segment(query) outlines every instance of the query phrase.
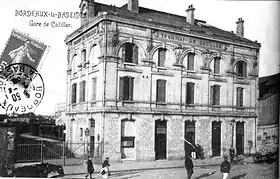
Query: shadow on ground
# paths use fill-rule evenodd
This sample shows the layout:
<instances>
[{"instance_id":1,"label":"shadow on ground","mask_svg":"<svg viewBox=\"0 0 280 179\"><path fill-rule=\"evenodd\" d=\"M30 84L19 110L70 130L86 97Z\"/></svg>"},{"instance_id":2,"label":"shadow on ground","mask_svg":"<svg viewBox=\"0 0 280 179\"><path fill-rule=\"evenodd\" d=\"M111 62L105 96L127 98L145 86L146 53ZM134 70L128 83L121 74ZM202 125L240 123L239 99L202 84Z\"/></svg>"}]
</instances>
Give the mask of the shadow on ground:
<instances>
[{"instance_id":1,"label":"shadow on ground","mask_svg":"<svg viewBox=\"0 0 280 179\"><path fill-rule=\"evenodd\" d=\"M236 176L230 178L232 179L240 179L246 176L247 173L244 173L242 174Z\"/></svg>"},{"instance_id":2,"label":"shadow on ground","mask_svg":"<svg viewBox=\"0 0 280 179\"><path fill-rule=\"evenodd\" d=\"M215 171L211 172L209 174L209 172L201 175L197 177L193 178L195 179L199 179L207 177L212 175L217 172Z\"/></svg>"}]
</instances>

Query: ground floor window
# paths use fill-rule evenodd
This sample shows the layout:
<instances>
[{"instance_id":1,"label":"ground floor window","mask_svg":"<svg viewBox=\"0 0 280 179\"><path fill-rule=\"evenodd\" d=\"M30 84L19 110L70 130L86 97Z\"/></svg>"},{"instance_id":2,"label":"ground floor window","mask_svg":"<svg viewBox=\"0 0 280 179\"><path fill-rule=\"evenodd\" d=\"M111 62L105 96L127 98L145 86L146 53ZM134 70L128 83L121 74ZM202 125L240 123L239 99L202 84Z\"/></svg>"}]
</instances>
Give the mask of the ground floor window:
<instances>
[{"instance_id":1,"label":"ground floor window","mask_svg":"<svg viewBox=\"0 0 280 179\"><path fill-rule=\"evenodd\" d=\"M121 158L124 159L134 159L135 157L135 133L136 135L135 126L135 120L131 120L125 119L121 121Z\"/></svg>"}]
</instances>

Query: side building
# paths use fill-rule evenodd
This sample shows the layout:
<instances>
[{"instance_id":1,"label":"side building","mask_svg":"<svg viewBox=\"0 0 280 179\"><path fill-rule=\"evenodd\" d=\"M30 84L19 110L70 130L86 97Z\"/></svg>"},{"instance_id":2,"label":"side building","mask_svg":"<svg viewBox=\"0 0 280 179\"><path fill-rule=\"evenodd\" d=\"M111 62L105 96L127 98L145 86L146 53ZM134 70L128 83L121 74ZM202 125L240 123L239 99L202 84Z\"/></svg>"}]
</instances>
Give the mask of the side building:
<instances>
[{"instance_id":1,"label":"side building","mask_svg":"<svg viewBox=\"0 0 280 179\"><path fill-rule=\"evenodd\" d=\"M280 107L279 103L280 101L280 73L273 75L259 78L259 117L257 131L257 148L260 150L275 152L277 149L279 141L279 123L280 117L279 113Z\"/></svg>"},{"instance_id":2,"label":"side building","mask_svg":"<svg viewBox=\"0 0 280 179\"><path fill-rule=\"evenodd\" d=\"M257 109L258 85L258 63L260 44L244 38L244 20L240 17L237 22L236 33L225 31L210 25L205 21L193 18L195 9L191 4L186 11L186 16L180 16L146 8L140 6L138 0L130 0L121 7L112 6L98 3L93 0L87 1L81 0L80 9L84 17L81 21L81 27L66 37L65 42L68 46L67 95L66 115L68 120L66 128L66 139L69 144L89 139L93 156L95 151L95 143L102 143L103 156L109 156L112 161L133 160L184 159L185 138L194 144L200 144L204 150L204 156L221 156L226 153L231 145L235 147L238 155L256 151L256 141ZM85 137L84 132L89 130L91 135Z\"/></svg>"}]
</instances>

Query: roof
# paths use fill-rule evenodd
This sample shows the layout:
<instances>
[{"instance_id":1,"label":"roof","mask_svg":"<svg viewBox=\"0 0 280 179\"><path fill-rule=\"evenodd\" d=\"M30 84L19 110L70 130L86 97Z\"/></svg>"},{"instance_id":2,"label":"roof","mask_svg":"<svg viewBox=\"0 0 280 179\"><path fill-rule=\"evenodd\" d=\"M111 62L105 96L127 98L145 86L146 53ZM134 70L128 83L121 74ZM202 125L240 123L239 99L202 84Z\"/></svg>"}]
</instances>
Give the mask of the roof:
<instances>
[{"instance_id":1,"label":"roof","mask_svg":"<svg viewBox=\"0 0 280 179\"><path fill-rule=\"evenodd\" d=\"M280 93L280 73L276 74L270 76L267 76L259 78L259 99L262 100L267 98L277 93Z\"/></svg>"},{"instance_id":2,"label":"roof","mask_svg":"<svg viewBox=\"0 0 280 179\"><path fill-rule=\"evenodd\" d=\"M193 25L187 22L186 21L186 17L150 9L149 8L139 7L139 13L132 12L127 9L127 4L123 5L122 7L118 7L110 5L103 4L95 2L95 16L100 12L106 12L110 14L114 14L123 17L134 20L137 20L156 24L163 25L171 27L182 30L188 30L188 33L207 37L216 38L233 42L237 42L244 43L260 47L260 44L245 38L238 36L232 32L226 31L210 25L206 23L206 21L195 19L195 24Z\"/></svg>"}]
</instances>

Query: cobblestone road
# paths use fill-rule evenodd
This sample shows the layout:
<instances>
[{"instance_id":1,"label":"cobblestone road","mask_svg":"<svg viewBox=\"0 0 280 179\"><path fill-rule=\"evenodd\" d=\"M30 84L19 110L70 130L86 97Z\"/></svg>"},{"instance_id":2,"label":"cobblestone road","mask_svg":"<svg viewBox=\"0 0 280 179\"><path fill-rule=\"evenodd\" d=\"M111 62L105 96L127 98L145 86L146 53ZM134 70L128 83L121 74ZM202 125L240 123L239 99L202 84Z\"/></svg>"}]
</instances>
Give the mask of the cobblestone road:
<instances>
[{"instance_id":1,"label":"cobblestone road","mask_svg":"<svg viewBox=\"0 0 280 179\"><path fill-rule=\"evenodd\" d=\"M186 178L186 172L184 168L176 168L174 169L147 170L126 172L114 172L110 178L115 179L134 179L138 178L143 179L182 179ZM237 165L233 165L230 176L231 179L276 179L273 174L276 167L275 163L270 165L266 164L251 164ZM221 178L221 174L218 166L212 167L195 167L194 172L193 179L203 179L201 178L217 179ZM85 178L84 175L68 175L63 178ZM93 174L94 178L101 178L100 174Z\"/></svg>"}]
</instances>

